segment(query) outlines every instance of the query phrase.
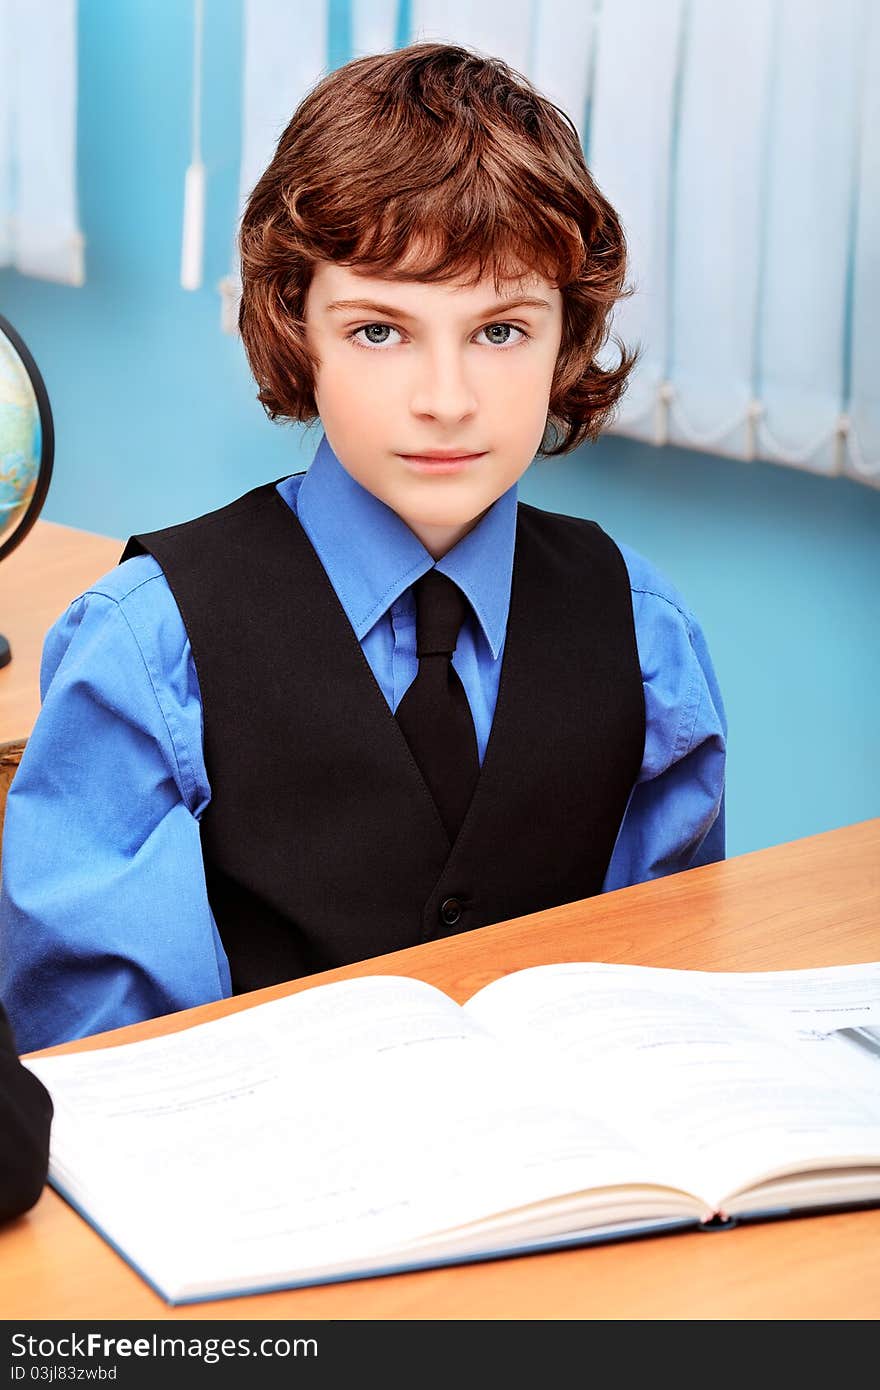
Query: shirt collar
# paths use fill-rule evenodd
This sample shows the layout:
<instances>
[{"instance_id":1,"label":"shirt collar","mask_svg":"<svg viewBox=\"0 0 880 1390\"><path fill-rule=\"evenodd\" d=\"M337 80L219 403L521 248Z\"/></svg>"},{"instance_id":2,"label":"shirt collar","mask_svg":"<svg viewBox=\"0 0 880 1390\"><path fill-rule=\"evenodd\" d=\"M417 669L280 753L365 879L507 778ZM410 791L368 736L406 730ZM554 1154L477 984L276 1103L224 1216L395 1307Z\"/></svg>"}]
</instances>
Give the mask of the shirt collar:
<instances>
[{"instance_id":1,"label":"shirt collar","mask_svg":"<svg viewBox=\"0 0 880 1390\"><path fill-rule=\"evenodd\" d=\"M295 500L296 513L329 577L359 641L402 593L435 564L431 555L400 517L359 483L341 465L325 436L305 477L285 480L278 489L289 505ZM514 483L488 510L475 527L436 564L437 569L456 582L469 601L496 661L502 648L508 615L517 513L517 487Z\"/></svg>"}]
</instances>

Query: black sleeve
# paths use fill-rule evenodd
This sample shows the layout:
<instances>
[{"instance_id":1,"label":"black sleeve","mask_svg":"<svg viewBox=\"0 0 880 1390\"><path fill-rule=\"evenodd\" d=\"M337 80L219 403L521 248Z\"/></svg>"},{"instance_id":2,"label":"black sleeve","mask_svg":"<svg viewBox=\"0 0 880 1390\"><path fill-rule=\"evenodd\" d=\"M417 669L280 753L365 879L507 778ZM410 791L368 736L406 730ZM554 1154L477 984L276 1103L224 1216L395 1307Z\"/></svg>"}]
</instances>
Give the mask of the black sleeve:
<instances>
[{"instance_id":1,"label":"black sleeve","mask_svg":"<svg viewBox=\"0 0 880 1390\"><path fill-rule=\"evenodd\" d=\"M50 1126L53 1110L50 1095L37 1077L20 1063L11 1028L4 1010L0 1004L0 1221L6 1220L27 1210L35 1204L41 1193L47 1176Z\"/></svg>"}]
</instances>

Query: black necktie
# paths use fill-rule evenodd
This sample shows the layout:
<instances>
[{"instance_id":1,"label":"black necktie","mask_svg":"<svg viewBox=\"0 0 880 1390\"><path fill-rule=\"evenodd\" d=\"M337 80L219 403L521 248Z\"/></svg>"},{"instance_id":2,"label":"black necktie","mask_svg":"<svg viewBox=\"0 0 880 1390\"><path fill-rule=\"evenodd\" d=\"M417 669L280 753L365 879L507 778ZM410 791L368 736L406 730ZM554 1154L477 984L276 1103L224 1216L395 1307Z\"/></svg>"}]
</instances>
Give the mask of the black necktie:
<instances>
[{"instance_id":1,"label":"black necktie","mask_svg":"<svg viewBox=\"0 0 880 1390\"><path fill-rule=\"evenodd\" d=\"M479 772L479 760L475 731L465 691L451 661L466 608L466 600L453 581L433 568L415 583L417 653L420 660L417 675L397 706L396 718L432 795L451 842L453 842L469 805Z\"/></svg>"}]
</instances>

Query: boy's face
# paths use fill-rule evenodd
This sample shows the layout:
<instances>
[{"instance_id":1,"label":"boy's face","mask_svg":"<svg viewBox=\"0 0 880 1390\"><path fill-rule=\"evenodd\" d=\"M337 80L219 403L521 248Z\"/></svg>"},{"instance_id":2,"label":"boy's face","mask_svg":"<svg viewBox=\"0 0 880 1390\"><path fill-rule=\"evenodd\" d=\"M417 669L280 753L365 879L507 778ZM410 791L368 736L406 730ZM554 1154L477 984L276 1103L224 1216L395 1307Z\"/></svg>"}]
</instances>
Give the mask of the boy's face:
<instances>
[{"instance_id":1,"label":"boy's face","mask_svg":"<svg viewBox=\"0 0 880 1390\"><path fill-rule=\"evenodd\" d=\"M396 512L437 559L470 530L490 506L524 473L539 447L545 429L550 389L562 335L561 291L536 274L507 284L499 297L490 274L473 286L392 280L365 275L338 264L321 261L315 270L305 303L306 340L317 359L316 404L328 441L348 473ZM423 456L440 452L456 458L430 462Z\"/></svg>"}]
</instances>

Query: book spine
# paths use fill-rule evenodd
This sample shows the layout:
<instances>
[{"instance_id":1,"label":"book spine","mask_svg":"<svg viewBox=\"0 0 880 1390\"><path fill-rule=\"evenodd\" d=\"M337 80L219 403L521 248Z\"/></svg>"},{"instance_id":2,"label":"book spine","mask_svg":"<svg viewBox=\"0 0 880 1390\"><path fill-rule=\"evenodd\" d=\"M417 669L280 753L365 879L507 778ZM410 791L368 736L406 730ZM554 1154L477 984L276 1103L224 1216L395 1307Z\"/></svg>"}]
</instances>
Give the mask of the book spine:
<instances>
[{"instance_id":1,"label":"book spine","mask_svg":"<svg viewBox=\"0 0 880 1390\"><path fill-rule=\"evenodd\" d=\"M734 1228L737 1224L737 1218L719 1211L715 1213L709 1218L701 1221L699 1225L699 1231L712 1232Z\"/></svg>"}]
</instances>

